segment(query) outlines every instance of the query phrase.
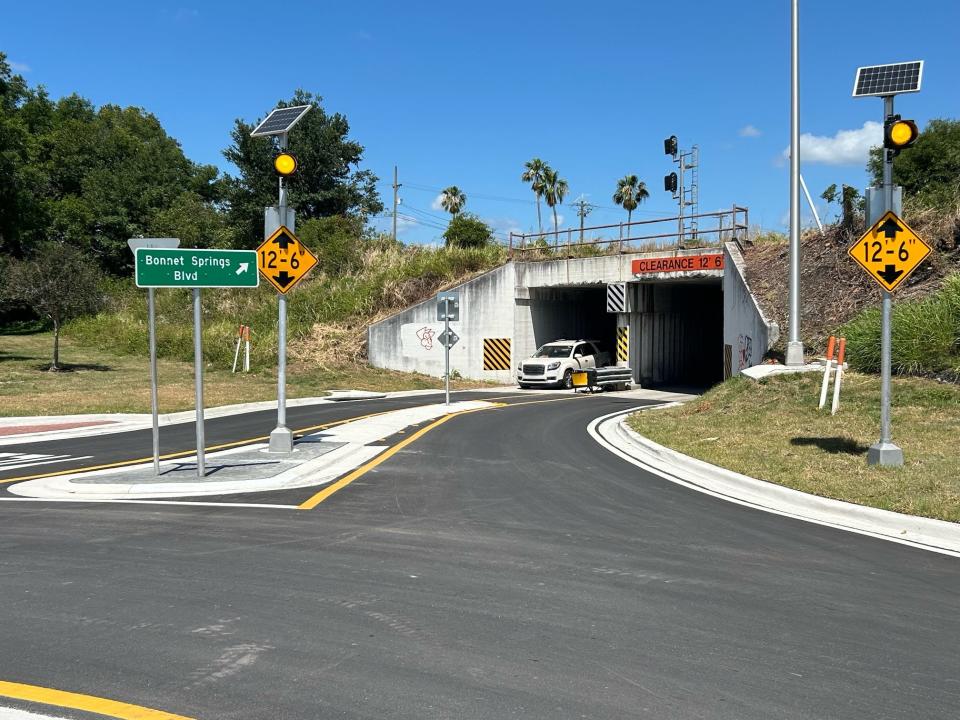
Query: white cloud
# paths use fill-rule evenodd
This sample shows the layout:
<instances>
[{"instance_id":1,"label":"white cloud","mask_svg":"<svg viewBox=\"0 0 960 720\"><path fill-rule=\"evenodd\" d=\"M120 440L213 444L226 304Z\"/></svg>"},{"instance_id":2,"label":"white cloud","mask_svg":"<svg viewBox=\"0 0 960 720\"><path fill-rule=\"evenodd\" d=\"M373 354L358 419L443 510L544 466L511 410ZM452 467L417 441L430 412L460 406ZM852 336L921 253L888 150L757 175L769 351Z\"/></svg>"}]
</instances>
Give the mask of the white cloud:
<instances>
[{"instance_id":1,"label":"white cloud","mask_svg":"<svg viewBox=\"0 0 960 720\"><path fill-rule=\"evenodd\" d=\"M800 136L800 155L802 164L812 163L832 165L854 165L867 163L870 148L883 144L883 125L875 121L866 121L862 128L851 130L840 130L833 136L818 136L806 133ZM789 147L782 152L781 158L789 161Z\"/></svg>"},{"instance_id":2,"label":"white cloud","mask_svg":"<svg viewBox=\"0 0 960 720\"><path fill-rule=\"evenodd\" d=\"M31 72L31 67L25 63L22 63L14 61L9 61L9 65L11 69L15 72L22 73L26 73Z\"/></svg>"},{"instance_id":3,"label":"white cloud","mask_svg":"<svg viewBox=\"0 0 960 720\"><path fill-rule=\"evenodd\" d=\"M752 138L755 137L759 137L762 133L760 130L751 124L749 124L740 129L739 134L742 137Z\"/></svg>"},{"instance_id":4,"label":"white cloud","mask_svg":"<svg viewBox=\"0 0 960 720\"><path fill-rule=\"evenodd\" d=\"M431 208L435 210L443 210L442 202L444 197L443 193L439 193L436 197L431 204Z\"/></svg>"}]
</instances>

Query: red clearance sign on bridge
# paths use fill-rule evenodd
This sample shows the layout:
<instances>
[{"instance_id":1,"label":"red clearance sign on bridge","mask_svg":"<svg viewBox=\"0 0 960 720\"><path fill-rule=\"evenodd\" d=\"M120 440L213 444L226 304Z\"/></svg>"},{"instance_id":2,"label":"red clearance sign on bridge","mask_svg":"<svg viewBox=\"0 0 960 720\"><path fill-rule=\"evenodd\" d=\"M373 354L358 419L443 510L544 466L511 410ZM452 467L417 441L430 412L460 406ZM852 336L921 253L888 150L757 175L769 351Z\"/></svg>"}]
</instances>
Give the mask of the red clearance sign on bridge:
<instances>
[{"instance_id":1,"label":"red clearance sign on bridge","mask_svg":"<svg viewBox=\"0 0 960 720\"><path fill-rule=\"evenodd\" d=\"M711 270L724 270L724 257L722 253L712 254L690 255L666 257L642 258L633 260L631 268L633 274L637 275L676 272L691 272Z\"/></svg>"}]
</instances>

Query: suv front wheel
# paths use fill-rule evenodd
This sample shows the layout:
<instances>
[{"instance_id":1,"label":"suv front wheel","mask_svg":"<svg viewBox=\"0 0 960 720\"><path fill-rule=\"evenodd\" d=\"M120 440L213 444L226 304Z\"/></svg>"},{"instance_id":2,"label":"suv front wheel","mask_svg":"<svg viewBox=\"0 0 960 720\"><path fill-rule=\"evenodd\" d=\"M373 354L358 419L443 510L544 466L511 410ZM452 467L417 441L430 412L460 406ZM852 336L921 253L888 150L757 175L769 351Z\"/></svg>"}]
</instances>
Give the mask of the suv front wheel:
<instances>
[{"instance_id":1,"label":"suv front wheel","mask_svg":"<svg viewBox=\"0 0 960 720\"><path fill-rule=\"evenodd\" d=\"M565 389L573 389L573 384L572 378L573 370L568 368L564 373L562 380L562 387Z\"/></svg>"}]
</instances>

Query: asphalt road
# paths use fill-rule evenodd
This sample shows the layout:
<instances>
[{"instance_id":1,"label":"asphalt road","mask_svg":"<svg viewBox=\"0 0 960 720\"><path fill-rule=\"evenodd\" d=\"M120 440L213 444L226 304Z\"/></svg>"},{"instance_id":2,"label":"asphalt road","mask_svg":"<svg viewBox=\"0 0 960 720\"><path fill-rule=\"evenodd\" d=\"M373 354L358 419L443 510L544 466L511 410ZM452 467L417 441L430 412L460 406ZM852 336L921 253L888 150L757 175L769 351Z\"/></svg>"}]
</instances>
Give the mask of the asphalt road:
<instances>
[{"instance_id":1,"label":"asphalt road","mask_svg":"<svg viewBox=\"0 0 960 720\"><path fill-rule=\"evenodd\" d=\"M150 462L152 458L152 430L148 429L63 439L50 438L0 446L0 451L7 453L41 454L55 457L70 456L69 460L49 464L39 463L33 466L5 469L0 464L0 483L15 478L129 461ZM347 401L287 408L287 425L294 431L326 423L340 421L366 414L394 410L443 401L443 392L415 396L358 401ZM210 448L224 444L267 437L276 425L276 408L205 420L205 445ZM193 421L160 427L160 455L177 454L193 455L196 450L196 430ZM451 392L451 401L479 400L498 396L494 392Z\"/></svg>"},{"instance_id":2,"label":"asphalt road","mask_svg":"<svg viewBox=\"0 0 960 720\"><path fill-rule=\"evenodd\" d=\"M0 629L0 679L115 698L200 719L267 718L484 718L725 718L740 720L782 718L954 718L960 696L960 565L956 559L747 509L678 487L629 465L596 445L584 430L591 418L637 404L607 395L507 407L460 416L430 432L311 511L173 506L0 504L0 604L6 617Z\"/></svg>"}]
</instances>

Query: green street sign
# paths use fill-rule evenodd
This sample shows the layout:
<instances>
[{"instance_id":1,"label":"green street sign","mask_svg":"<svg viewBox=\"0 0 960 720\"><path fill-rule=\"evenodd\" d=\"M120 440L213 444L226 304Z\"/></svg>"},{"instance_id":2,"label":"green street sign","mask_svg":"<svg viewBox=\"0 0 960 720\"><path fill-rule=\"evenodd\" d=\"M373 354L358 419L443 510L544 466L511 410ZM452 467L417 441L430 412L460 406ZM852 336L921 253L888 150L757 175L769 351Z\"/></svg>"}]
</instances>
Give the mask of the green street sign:
<instances>
[{"instance_id":1,"label":"green street sign","mask_svg":"<svg viewBox=\"0 0 960 720\"><path fill-rule=\"evenodd\" d=\"M257 254L255 250L181 249L151 248L139 247L135 254L135 281L137 286L143 288L253 288L259 286L259 274L257 268Z\"/></svg>"}]
</instances>

